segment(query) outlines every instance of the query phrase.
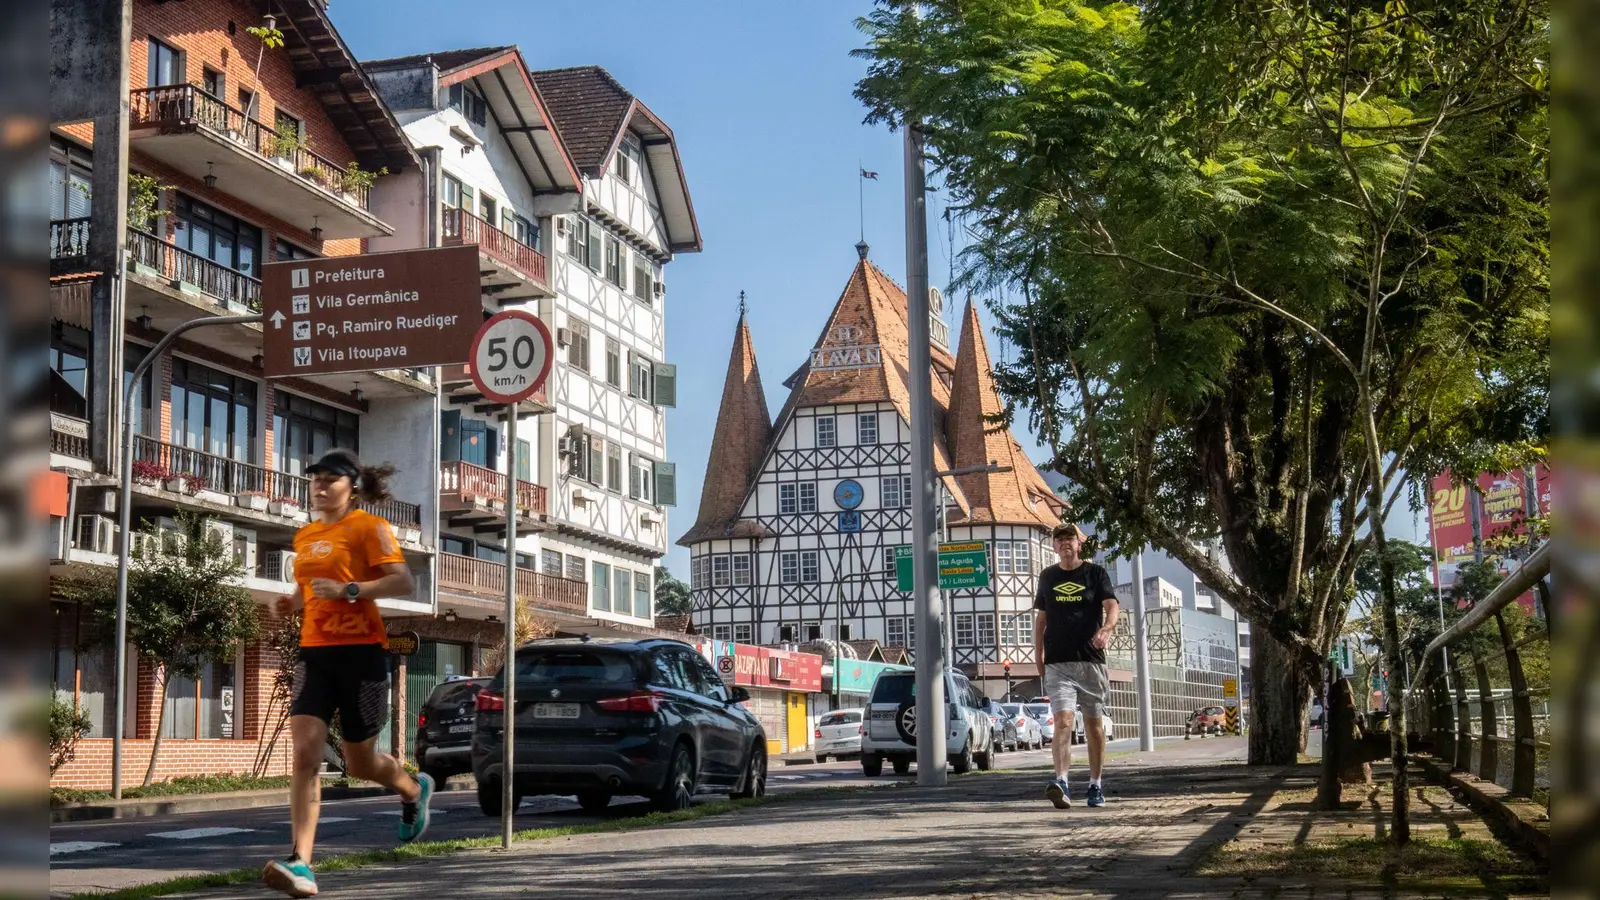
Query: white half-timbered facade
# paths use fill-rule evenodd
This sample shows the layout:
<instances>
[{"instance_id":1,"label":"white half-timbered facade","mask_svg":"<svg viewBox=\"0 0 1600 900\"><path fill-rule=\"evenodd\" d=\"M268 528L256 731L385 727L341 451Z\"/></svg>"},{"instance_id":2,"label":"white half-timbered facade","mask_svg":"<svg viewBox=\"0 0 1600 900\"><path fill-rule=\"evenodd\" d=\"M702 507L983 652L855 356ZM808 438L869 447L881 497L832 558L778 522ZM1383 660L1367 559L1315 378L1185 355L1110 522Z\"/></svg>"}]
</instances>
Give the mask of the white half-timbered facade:
<instances>
[{"instance_id":1,"label":"white half-timbered facade","mask_svg":"<svg viewBox=\"0 0 1600 900\"><path fill-rule=\"evenodd\" d=\"M697 630L714 638L767 644L825 639L871 640L916 651L912 594L898 590L894 548L911 543L911 502L909 392L903 378L909 356L904 292L867 259L863 245L861 259L806 364L785 383L792 393L776 421L768 425L749 329L740 318L696 525L679 542L691 548L691 582ZM1001 409L976 313L967 307L956 356L936 339L932 349L935 404L941 427L933 452L940 471L994 462L1012 471L940 478L950 542L984 541L994 574L987 589L952 592L950 600L955 662L973 675L999 675L1001 662L1031 659L1033 590L1049 549L1048 531L1065 510L1008 433L984 422Z\"/></svg>"}]
</instances>

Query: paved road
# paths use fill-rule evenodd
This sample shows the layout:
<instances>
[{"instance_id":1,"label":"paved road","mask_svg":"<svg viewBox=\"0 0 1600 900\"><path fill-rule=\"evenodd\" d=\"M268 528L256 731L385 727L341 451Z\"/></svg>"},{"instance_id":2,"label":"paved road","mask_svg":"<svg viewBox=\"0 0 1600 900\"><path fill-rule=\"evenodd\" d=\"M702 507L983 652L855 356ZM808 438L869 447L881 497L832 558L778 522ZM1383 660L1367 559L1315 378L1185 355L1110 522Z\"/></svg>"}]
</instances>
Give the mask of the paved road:
<instances>
[{"instance_id":1,"label":"paved road","mask_svg":"<svg viewBox=\"0 0 1600 900\"><path fill-rule=\"evenodd\" d=\"M289 845L288 808L273 807L55 825L50 832L50 879L53 898L83 891L115 889L185 875L237 869L287 853ZM381 797L323 803L318 834L318 857L394 846L399 807L394 799ZM649 810L639 798L618 797L603 816L583 813L572 797L538 797L525 800L516 817L519 829L558 826L630 817ZM450 791L437 794L433 805L434 819L427 836L431 840L498 835L500 820L486 817L479 811L473 791ZM888 769L880 779L866 779L857 762L775 768L769 779L769 792L778 793L819 786L853 786L914 779L916 775L894 776ZM1049 750L1003 753L997 762L999 768L1043 767L1049 765ZM1111 752L1137 749L1134 739L1111 742ZM1078 747L1074 758L1081 762L1084 752Z\"/></svg>"}]
</instances>

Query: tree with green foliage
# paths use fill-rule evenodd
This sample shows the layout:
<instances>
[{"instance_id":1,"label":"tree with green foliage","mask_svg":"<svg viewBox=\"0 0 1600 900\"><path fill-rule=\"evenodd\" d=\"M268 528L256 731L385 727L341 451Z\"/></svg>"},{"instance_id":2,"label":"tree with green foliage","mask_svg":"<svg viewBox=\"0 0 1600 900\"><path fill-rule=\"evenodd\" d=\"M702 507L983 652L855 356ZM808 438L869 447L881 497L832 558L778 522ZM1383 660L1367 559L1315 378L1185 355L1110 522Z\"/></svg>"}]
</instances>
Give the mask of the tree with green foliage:
<instances>
[{"instance_id":1,"label":"tree with green foliage","mask_svg":"<svg viewBox=\"0 0 1600 900\"><path fill-rule=\"evenodd\" d=\"M92 727L87 711L76 705L70 697L54 694L49 699L48 720L49 762L51 775L75 757L77 746L81 738L88 734Z\"/></svg>"},{"instance_id":2,"label":"tree with green foliage","mask_svg":"<svg viewBox=\"0 0 1600 900\"><path fill-rule=\"evenodd\" d=\"M137 653L156 666L163 697L175 677L199 680L208 661L232 659L243 643L254 640L259 630L259 607L242 583L243 570L228 546L197 516L179 514L175 531L158 531L147 526L144 532L154 538L134 554L129 572L127 598L127 636ZM99 640L109 643L115 641L116 587L115 570L105 569L78 578L63 589L82 604L100 626ZM165 726L166 704L162 702L144 785L153 781Z\"/></svg>"},{"instance_id":3,"label":"tree with green foliage","mask_svg":"<svg viewBox=\"0 0 1600 900\"><path fill-rule=\"evenodd\" d=\"M918 123L952 206L971 234L960 283L1006 295L990 305L1018 357L996 373L1004 397L1056 451L1048 466L1071 479L1068 498L1122 550L1154 544L1182 562L1255 626L1250 761L1290 764L1303 744L1310 687L1347 617L1357 560L1376 549L1385 656L1397 660L1396 581L1381 524L1416 476L1442 469L1503 471L1538 457L1545 437L1548 358L1547 9L1542 3L1354 4L1162 2L1139 5L1069 0L883 0L862 25L870 68L856 90L874 123ZM1403 720L1395 722L1394 839L1408 840ZM1228 553L1227 570L1204 552L1215 541Z\"/></svg>"},{"instance_id":4,"label":"tree with green foliage","mask_svg":"<svg viewBox=\"0 0 1600 900\"><path fill-rule=\"evenodd\" d=\"M669 570L664 566L657 566L655 572L655 590L656 614L669 616L692 615L693 605L689 587L682 581L672 576Z\"/></svg>"}]
</instances>

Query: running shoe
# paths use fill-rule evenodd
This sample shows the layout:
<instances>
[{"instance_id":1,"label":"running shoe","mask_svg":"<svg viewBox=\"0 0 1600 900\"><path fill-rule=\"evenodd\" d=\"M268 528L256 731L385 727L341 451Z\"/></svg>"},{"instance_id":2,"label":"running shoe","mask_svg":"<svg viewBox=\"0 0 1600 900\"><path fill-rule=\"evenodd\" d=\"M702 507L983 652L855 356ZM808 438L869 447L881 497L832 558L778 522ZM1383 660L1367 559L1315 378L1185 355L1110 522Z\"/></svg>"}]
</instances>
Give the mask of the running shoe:
<instances>
[{"instance_id":1,"label":"running shoe","mask_svg":"<svg viewBox=\"0 0 1600 900\"><path fill-rule=\"evenodd\" d=\"M402 814L398 829L398 837L400 841L409 843L419 839L429 827L431 798L434 790L434 782L431 776L425 773L419 773L417 777L419 796L415 802L402 802Z\"/></svg>"},{"instance_id":2,"label":"running shoe","mask_svg":"<svg viewBox=\"0 0 1600 900\"><path fill-rule=\"evenodd\" d=\"M319 892L314 873L309 865L301 860L296 854L284 860L273 860L266 865L263 872L263 881L266 886L274 890L280 891L293 898L305 898L314 896Z\"/></svg>"},{"instance_id":3,"label":"running shoe","mask_svg":"<svg viewBox=\"0 0 1600 900\"><path fill-rule=\"evenodd\" d=\"M1086 803L1087 807L1099 807L1104 805L1105 800L1102 787L1099 785L1091 783L1087 790Z\"/></svg>"},{"instance_id":4,"label":"running shoe","mask_svg":"<svg viewBox=\"0 0 1600 900\"><path fill-rule=\"evenodd\" d=\"M1050 784L1046 791L1047 796L1057 809L1069 809L1071 804L1068 781L1064 778L1056 778Z\"/></svg>"}]
</instances>

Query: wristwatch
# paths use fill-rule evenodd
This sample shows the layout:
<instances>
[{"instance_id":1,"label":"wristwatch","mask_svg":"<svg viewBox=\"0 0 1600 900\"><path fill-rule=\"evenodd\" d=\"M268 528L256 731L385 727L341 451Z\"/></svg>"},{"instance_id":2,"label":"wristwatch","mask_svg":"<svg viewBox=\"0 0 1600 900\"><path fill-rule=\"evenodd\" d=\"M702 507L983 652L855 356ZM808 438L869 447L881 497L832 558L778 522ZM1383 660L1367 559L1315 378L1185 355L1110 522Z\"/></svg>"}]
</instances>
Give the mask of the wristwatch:
<instances>
[{"instance_id":1,"label":"wristwatch","mask_svg":"<svg viewBox=\"0 0 1600 900\"><path fill-rule=\"evenodd\" d=\"M345 593L347 598L347 602L354 603L360 596L361 591L360 584L356 582L349 582L345 588Z\"/></svg>"}]
</instances>

